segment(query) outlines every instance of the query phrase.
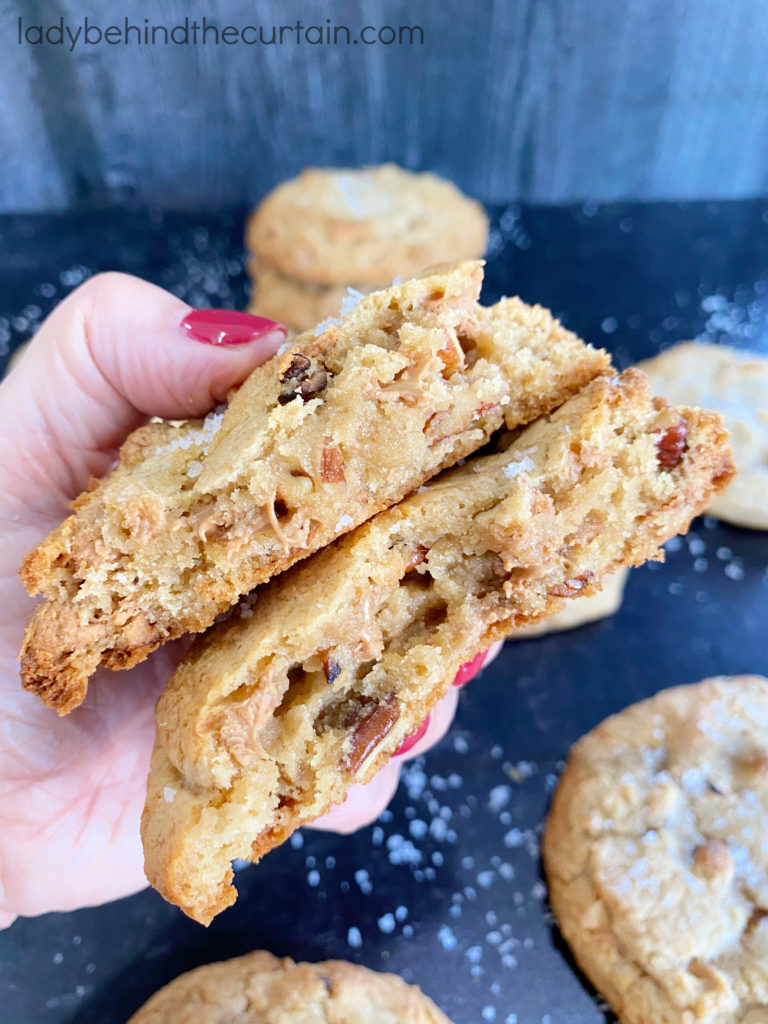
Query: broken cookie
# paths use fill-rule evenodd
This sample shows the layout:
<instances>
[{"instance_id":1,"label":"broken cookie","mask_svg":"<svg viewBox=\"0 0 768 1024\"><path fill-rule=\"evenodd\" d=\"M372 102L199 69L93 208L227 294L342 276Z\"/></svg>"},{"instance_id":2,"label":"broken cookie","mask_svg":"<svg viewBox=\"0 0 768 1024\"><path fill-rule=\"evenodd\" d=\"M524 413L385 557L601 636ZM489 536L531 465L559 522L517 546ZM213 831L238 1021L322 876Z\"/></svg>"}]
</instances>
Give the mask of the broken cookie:
<instances>
[{"instance_id":1,"label":"broken cookie","mask_svg":"<svg viewBox=\"0 0 768 1024\"><path fill-rule=\"evenodd\" d=\"M471 458L256 592L254 613L243 619L237 613L198 640L170 680L157 706L157 735L142 826L147 876L159 892L204 924L235 900L231 860L255 859L342 800L351 784L367 781L403 743L447 691L459 667L495 641L562 609L572 598L596 592L607 573L663 555L661 544L688 524L734 473L720 417L653 399L644 373L631 369L617 378L597 378L550 416L528 427L501 453ZM685 423L685 445L664 442L671 420Z\"/></svg>"},{"instance_id":2,"label":"broken cookie","mask_svg":"<svg viewBox=\"0 0 768 1024\"><path fill-rule=\"evenodd\" d=\"M499 426L515 427L553 409L609 365L607 355L580 342L545 311L510 298L488 309L477 305L483 266L474 262L436 268L411 281L365 297L340 321L295 339L287 349L253 371L225 408L197 422L148 424L127 438L114 471L74 502L74 513L25 558L21 576L30 592L46 599L35 609L20 653L23 684L62 715L82 702L90 676L100 664L112 669L130 668L167 640L206 628L245 593L397 501L434 474L479 448Z\"/></svg>"}]
</instances>

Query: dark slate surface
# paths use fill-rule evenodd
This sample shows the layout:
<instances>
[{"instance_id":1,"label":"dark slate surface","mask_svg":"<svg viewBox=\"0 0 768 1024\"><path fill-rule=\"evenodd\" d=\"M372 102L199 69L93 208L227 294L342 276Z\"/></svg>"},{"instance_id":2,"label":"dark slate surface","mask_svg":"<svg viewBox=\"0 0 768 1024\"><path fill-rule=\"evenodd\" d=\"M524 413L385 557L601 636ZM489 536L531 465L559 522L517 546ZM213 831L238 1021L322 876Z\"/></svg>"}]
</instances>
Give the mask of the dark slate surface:
<instances>
[{"instance_id":1,"label":"dark slate surface","mask_svg":"<svg viewBox=\"0 0 768 1024\"><path fill-rule=\"evenodd\" d=\"M763 73L768 36L768 5L754 0L514 0L385 0L167 0L153 4L130 0L7 0L0 4L0 135L3 146L0 210L43 210L131 198L178 208L215 208L256 201L275 183L309 164L345 166L394 160L411 168L434 169L485 201L559 202L580 199L734 197L764 193L768 185L768 77ZM256 25L267 39L299 21L305 35L283 31L283 45L216 44L215 30ZM366 45L359 40L363 27L414 28L416 45ZM98 43L98 33L113 24L123 32L125 23L155 30L156 45L140 42ZM183 31L164 45L164 31L184 26L184 18L211 26L206 43L183 45ZM75 46L24 42L60 24L81 37ZM338 45L313 45L310 26L337 33ZM87 15L91 26L88 46L82 40Z\"/></svg>"},{"instance_id":2,"label":"dark slate surface","mask_svg":"<svg viewBox=\"0 0 768 1024\"><path fill-rule=\"evenodd\" d=\"M187 968L257 948L308 959L341 957L401 973L431 994L458 1024L600 1024L605 1012L574 968L550 922L537 852L542 821L561 761L572 741L606 715L661 688L719 673L768 672L765 625L768 608L768 537L703 519L684 540L671 543L667 562L633 572L622 609L613 619L549 638L507 644L498 661L464 692L453 731L428 757L409 766L397 796L378 824L347 838L306 832L239 874L240 901L205 931L149 891L106 907L18 922L0 937L0 973L4 981L1 1019L12 1024L119 1024L158 987ZM488 301L506 291L549 304L586 337L609 346L622 366L676 339L698 335L768 351L768 203L497 209L487 278ZM88 273L98 269L133 270L175 290L196 304L243 304L241 211L221 217L112 211L95 216L0 219L0 344L6 348L22 339L51 305Z\"/></svg>"}]
</instances>

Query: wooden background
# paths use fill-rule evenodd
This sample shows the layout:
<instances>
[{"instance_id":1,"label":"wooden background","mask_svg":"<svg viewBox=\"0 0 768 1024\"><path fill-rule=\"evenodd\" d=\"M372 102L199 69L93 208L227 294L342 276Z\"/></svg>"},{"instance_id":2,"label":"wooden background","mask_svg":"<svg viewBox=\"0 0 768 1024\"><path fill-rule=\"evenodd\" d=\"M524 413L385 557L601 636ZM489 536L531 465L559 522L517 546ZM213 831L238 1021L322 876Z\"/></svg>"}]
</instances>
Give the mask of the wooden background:
<instances>
[{"instance_id":1,"label":"wooden background","mask_svg":"<svg viewBox=\"0 0 768 1024\"><path fill-rule=\"evenodd\" d=\"M0 0L0 210L39 210L126 201L175 207L213 207L254 201L270 186L309 163L344 165L393 159L409 167L435 169L486 201L722 197L765 194L768 183L768 3L764 0L361 0L354 2L210 0ZM73 28L86 16L103 27L129 19L171 26L193 16L220 25L324 24L328 17L356 32L364 25L420 25L425 33L423 46L116 46L66 47L18 45L18 23L51 25L62 16Z\"/></svg>"}]
</instances>

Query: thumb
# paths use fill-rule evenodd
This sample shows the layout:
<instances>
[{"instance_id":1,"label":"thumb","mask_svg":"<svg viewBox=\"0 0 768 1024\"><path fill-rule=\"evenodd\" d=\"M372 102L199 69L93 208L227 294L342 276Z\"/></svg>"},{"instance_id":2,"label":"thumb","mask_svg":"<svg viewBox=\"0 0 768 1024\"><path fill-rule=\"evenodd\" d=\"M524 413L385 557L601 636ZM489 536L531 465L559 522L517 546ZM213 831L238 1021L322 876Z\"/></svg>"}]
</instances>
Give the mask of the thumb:
<instances>
[{"instance_id":1,"label":"thumb","mask_svg":"<svg viewBox=\"0 0 768 1024\"><path fill-rule=\"evenodd\" d=\"M258 365L271 356L286 334L284 326L262 318L225 311L196 314L188 305L158 287L128 275L109 273L95 276L71 294L46 319L25 354L0 387L0 477L6 481L0 500L9 513L23 506L27 516L35 512L48 515L86 487L91 475L102 475L109 469L116 449L130 432L151 416L183 418L205 414Z\"/></svg>"}]
</instances>

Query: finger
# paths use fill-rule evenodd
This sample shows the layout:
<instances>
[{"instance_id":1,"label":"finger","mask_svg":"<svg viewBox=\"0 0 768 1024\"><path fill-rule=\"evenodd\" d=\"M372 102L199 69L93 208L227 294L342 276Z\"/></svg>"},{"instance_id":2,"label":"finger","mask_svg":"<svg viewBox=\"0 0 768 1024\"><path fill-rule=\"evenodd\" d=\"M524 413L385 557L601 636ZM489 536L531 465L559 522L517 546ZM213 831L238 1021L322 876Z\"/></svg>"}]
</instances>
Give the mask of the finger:
<instances>
[{"instance_id":1,"label":"finger","mask_svg":"<svg viewBox=\"0 0 768 1024\"><path fill-rule=\"evenodd\" d=\"M400 772L399 764L395 761L390 761L365 785L355 784L349 788L346 802L333 807L330 811L306 827L321 830L349 834L375 821L390 802L397 788Z\"/></svg>"},{"instance_id":2,"label":"finger","mask_svg":"<svg viewBox=\"0 0 768 1024\"><path fill-rule=\"evenodd\" d=\"M487 651L482 664L483 669L489 666L499 655L504 645L504 641L498 641L491 645L491 646Z\"/></svg>"},{"instance_id":3,"label":"finger","mask_svg":"<svg viewBox=\"0 0 768 1024\"><path fill-rule=\"evenodd\" d=\"M447 732L454 718L458 699L458 692L457 688L452 688L446 696L435 705L430 714L427 729L421 738L409 749L396 758L402 763L419 756L424 753L440 741Z\"/></svg>"},{"instance_id":4,"label":"finger","mask_svg":"<svg viewBox=\"0 0 768 1024\"><path fill-rule=\"evenodd\" d=\"M39 505L54 489L71 496L85 487L91 474L102 475L109 467L113 452L130 431L150 417L181 418L205 414L260 363L272 355L285 336L285 328L273 322L229 311L216 311L218 318L230 321L216 328L182 301L154 285L126 275L109 273L91 279L71 294L47 318L22 359L0 386L0 467L10 478L10 493L18 505Z\"/></svg>"},{"instance_id":5,"label":"finger","mask_svg":"<svg viewBox=\"0 0 768 1024\"><path fill-rule=\"evenodd\" d=\"M459 670L453 682L453 687L461 687L465 685L497 657L503 645L503 642L496 642L484 652L479 653L469 662L463 665Z\"/></svg>"}]
</instances>

